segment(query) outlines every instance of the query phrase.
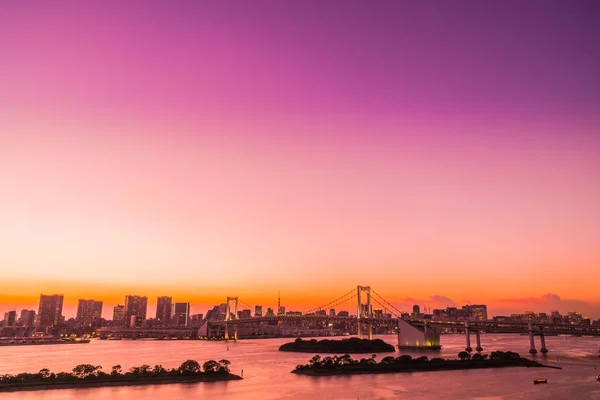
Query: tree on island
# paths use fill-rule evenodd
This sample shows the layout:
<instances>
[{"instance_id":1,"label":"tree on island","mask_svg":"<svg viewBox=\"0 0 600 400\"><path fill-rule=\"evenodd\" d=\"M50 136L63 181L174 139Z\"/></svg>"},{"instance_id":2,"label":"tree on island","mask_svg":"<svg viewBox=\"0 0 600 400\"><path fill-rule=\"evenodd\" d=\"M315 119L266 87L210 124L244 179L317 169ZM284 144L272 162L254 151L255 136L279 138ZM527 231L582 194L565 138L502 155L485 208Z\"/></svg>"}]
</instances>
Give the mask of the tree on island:
<instances>
[{"instance_id":1,"label":"tree on island","mask_svg":"<svg viewBox=\"0 0 600 400\"><path fill-rule=\"evenodd\" d=\"M458 356L460 360L465 361L469 360L471 357L471 356L468 352L464 351L462 351L458 353Z\"/></svg>"},{"instance_id":2,"label":"tree on island","mask_svg":"<svg viewBox=\"0 0 600 400\"><path fill-rule=\"evenodd\" d=\"M397 359L393 356L386 356L379 362L382 364L386 365L390 364L394 364L396 360Z\"/></svg>"},{"instance_id":3,"label":"tree on island","mask_svg":"<svg viewBox=\"0 0 600 400\"><path fill-rule=\"evenodd\" d=\"M111 374L112 376L116 376L122 373L122 369L121 365L114 365L116 366L112 366L111 370Z\"/></svg>"},{"instance_id":4,"label":"tree on island","mask_svg":"<svg viewBox=\"0 0 600 400\"><path fill-rule=\"evenodd\" d=\"M145 364L140 366L130 368L130 372L136 377L141 376L146 376L150 375L151 371L151 366L149 365Z\"/></svg>"},{"instance_id":5,"label":"tree on island","mask_svg":"<svg viewBox=\"0 0 600 400\"><path fill-rule=\"evenodd\" d=\"M219 368L219 372L225 372L229 373L230 371L229 366L231 363L229 360L223 359L217 362L220 364Z\"/></svg>"},{"instance_id":6,"label":"tree on island","mask_svg":"<svg viewBox=\"0 0 600 400\"><path fill-rule=\"evenodd\" d=\"M0 392L6 389L11 390L12 386L19 388L23 386L39 386L56 384L87 383L122 382L126 383L138 381L141 385L151 378L155 378L160 382L168 382L169 377L185 379L194 378L201 379L207 374L215 374L218 379L238 379L239 377L231 376L229 372L230 360L223 359L219 361L210 360L204 363L205 373L198 362L194 360L186 360L179 368L167 369L160 365L151 366L146 364L132 367L128 372L123 373L120 365L112 366L110 374L102 372L102 365L80 364L73 368L71 372L52 373L49 369L43 368L37 373L22 373L14 375L8 374L0 374Z\"/></svg>"},{"instance_id":7,"label":"tree on island","mask_svg":"<svg viewBox=\"0 0 600 400\"><path fill-rule=\"evenodd\" d=\"M205 362L202 366L202 370L206 373L215 373L219 371L220 366L218 362L214 360L210 360Z\"/></svg>"},{"instance_id":8,"label":"tree on island","mask_svg":"<svg viewBox=\"0 0 600 400\"><path fill-rule=\"evenodd\" d=\"M51 375L50 369L44 368L39 371L39 375L40 375L42 379L48 379Z\"/></svg>"},{"instance_id":9,"label":"tree on island","mask_svg":"<svg viewBox=\"0 0 600 400\"><path fill-rule=\"evenodd\" d=\"M91 364L81 364L73 368L72 372L74 376L80 379L83 379L97 374L102 368L101 366L95 366Z\"/></svg>"},{"instance_id":10,"label":"tree on island","mask_svg":"<svg viewBox=\"0 0 600 400\"><path fill-rule=\"evenodd\" d=\"M412 361L412 357L409 355L402 355L396 358L397 362L401 363L405 363L410 362Z\"/></svg>"},{"instance_id":11,"label":"tree on island","mask_svg":"<svg viewBox=\"0 0 600 400\"><path fill-rule=\"evenodd\" d=\"M321 361L320 363L321 357L320 355L314 355L309 361L309 366L312 368L317 368L321 366Z\"/></svg>"},{"instance_id":12,"label":"tree on island","mask_svg":"<svg viewBox=\"0 0 600 400\"><path fill-rule=\"evenodd\" d=\"M178 369L179 373L183 375L191 375L196 374L201 371L201 367L199 363L195 360L190 359L183 362Z\"/></svg>"},{"instance_id":13,"label":"tree on island","mask_svg":"<svg viewBox=\"0 0 600 400\"><path fill-rule=\"evenodd\" d=\"M152 370L152 374L157 376L166 374L167 372L167 370L161 365L155 365L153 369Z\"/></svg>"}]
</instances>

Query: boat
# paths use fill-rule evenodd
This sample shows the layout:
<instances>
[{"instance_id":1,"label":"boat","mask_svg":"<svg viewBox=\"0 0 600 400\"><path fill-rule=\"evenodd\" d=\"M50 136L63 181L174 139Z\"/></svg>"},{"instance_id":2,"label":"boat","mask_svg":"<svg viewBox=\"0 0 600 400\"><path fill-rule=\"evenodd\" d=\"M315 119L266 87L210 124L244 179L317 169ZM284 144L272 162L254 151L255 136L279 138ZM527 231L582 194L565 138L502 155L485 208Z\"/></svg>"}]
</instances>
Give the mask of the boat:
<instances>
[{"instance_id":1,"label":"boat","mask_svg":"<svg viewBox=\"0 0 600 400\"><path fill-rule=\"evenodd\" d=\"M543 377L539 378L537 378L533 380L534 385L535 384L548 383L547 378Z\"/></svg>"}]
</instances>

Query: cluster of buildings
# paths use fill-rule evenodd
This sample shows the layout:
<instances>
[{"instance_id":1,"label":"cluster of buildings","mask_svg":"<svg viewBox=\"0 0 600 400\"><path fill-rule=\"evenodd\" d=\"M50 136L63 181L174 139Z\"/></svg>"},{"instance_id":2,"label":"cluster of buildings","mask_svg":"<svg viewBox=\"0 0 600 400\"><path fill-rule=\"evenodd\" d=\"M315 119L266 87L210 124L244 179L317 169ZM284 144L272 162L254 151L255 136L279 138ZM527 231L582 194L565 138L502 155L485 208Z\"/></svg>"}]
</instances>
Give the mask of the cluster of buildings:
<instances>
[{"instance_id":1,"label":"cluster of buildings","mask_svg":"<svg viewBox=\"0 0 600 400\"><path fill-rule=\"evenodd\" d=\"M190 302L173 302L172 297L162 296L157 298L156 317L147 319L147 296L127 295L123 305L116 305L113 309L112 326L137 327L186 327L200 324L203 319L203 314L190 315Z\"/></svg>"},{"instance_id":2,"label":"cluster of buildings","mask_svg":"<svg viewBox=\"0 0 600 400\"><path fill-rule=\"evenodd\" d=\"M103 319L103 302L92 299L79 299L75 318L66 319L63 315L63 308L64 296L60 294L47 295L41 294L38 311L24 309L18 315L16 310L9 311L4 314L4 319L0 321L0 337L79 334L91 333L103 326L143 327L176 327L199 326L203 323L203 314L190 315L190 303L173 302L171 297L162 296L157 299L156 318L147 319L147 297L134 295L125 296L124 304L115 306L113 310L112 320Z\"/></svg>"},{"instance_id":3,"label":"cluster of buildings","mask_svg":"<svg viewBox=\"0 0 600 400\"><path fill-rule=\"evenodd\" d=\"M230 319L243 319L257 317L292 316L321 316L333 318L336 317L349 317L350 313L347 311L342 311L336 312L334 308L327 310L317 310L313 312L307 313L299 311L286 311L285 306L278 306L278 310L276 314L273 308L267 308L265 313L263 310L263 305L256 305L254 308L254 315L251 309L244 309L237 311L237 315L230 311ZM227 307L228 306L224 303L215 306L207 312L206 319L210 321L221 320L226 319ZM392 314L379 309L373 309L371 306L371 316L382 318L392 318ZM366 313L367 305L363 305Z\"/></svg>"},{"instance_id":4,"label":"cluster of buildings","mask_svg":"<svg viewBox=\"0 0 600 400\"><path fill-rule=\"evenodd\" d=\"M41 294L38 311L23 309L19 313L15 310L6 312L0 323L0 337L43 335L78 334L93 333L97 328L109 326L129 328L133 327L148 328L177 327L200 327L207 321L224 321L229 311L229 319L246 319L255 317L294 316L313 315L333 318L350 316L349 311L319 310L309 313L303 313L299 311L288 311L278 302L277 309L269 308L263 309L263 305L256 305L253 310L247 308L240 310L235 315L225 303L215 306L206 313L206 317L202 314L191 315L189 302L174 302L172 297L162 296L157 298L156 315L152 318L147 317L148 301L147 296L125 295L124 304L116 305L112 311L112 320L103 319L103 302L92 299L82 299L78 300L76 317L65 320L63 313L63 294L45 295ZM460 307L447 307L443 309L421 309L420 305L414 305L411 314L402 314L403 319L428 319L440 321L467 320L489 320L487 306L482 304L471 304ZM585 325L600 324L600 320L595 322L574 311L562 316L557 310L549 314L529 312L493 317L493 321L526 321L563 324ZM363 312L378 318L392 318L392 314L380 309L367 309L368 305L363 305ZM339 320L333 323L342 324ZM344 325L338 329L346 329Z\"/></svg>"},{"instance_id":5,"label":"cluster of buildings","mask_svg":"<svg viewBox=\"0 0 600 400\"><path fill-rule=\"evenodd\" d=\"M432 319L438 321L469 320L488 320L487 305L474 305L465 305L460 308L456 307L447 307L444 309L434 309L430 312L421 312L420 305L414 305L412 314L408 316L416 319Z\"/></svg>"},{"instance_id":6,"label":"cluster of buildings","mask_svg":"<svg viewBox=\"0 0 600 400\"><path fill-rule=\"evenodd\" d=\"M493 320L499 322L529 322L548 323L574 325L600 325L600 320L593 321L589 318L585 318L582 314L575 312L569 312L565 315L563 315L558 311L553 311L549 314L545 313L535 313L532 311L527 311L522 314L512 314L508 316L497 316L493 317Z\"/></svg>"}]
</instances>

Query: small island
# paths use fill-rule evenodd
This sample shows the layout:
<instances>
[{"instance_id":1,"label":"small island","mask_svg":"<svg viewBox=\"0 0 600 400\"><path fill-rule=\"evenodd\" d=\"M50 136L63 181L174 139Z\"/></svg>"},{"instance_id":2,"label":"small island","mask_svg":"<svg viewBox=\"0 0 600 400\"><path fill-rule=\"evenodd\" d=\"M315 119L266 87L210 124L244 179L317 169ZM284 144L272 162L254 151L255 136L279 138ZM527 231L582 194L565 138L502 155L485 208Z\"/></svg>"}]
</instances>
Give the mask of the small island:
<instances>
[{"instance_id":1,"label":"small island","mask_svg":"<svg viewBox=\"0 0 600 400\"><path fill-rule=\"evenodd\" d=\"M409 355L402 355L398 357L388 356L377 362L375 353L370 358L354 359L349 355L329 357L322 358L318 355L314 356L307 365L298 365L292 373L316 376L393 373L408 372L455 370L493 368L518 367L543 367L561 369L560 367L548 366L529 359L523 358L517 353L511 352L494 351L489 355L475 354L471 357L470 353L462 352L458 354L459 359L451 359L433 358L429 360L427 356L413 358Z\"/></svg>"},{"instance_id":2,"label":"small island","mask_svg":"<svg viewBox=\"0 0 600 400\"><path fill-rule=\"evenodd\" d=\"M187 360L177 368L167 369L160 365L151 366L145 365L130 368L128 372L123 372L120 365L113 366L110 373L102 372L102 367L89 364L82 364L77 366L70 372L51 373L48 369L43 369L36 373L22 373L15 375L6 374L0 376L0 392L55 389L67 389L83 387L123 386L180 383L207 382L237 380L243 379L241 377L230 373L228 360L222 360L218 361L210 360L201 365L196 360Z\"/></svg>"},{"instance_id":3,"label":"small island","mask_svg":"<svg viewBox=\"0 0 600 400\"><path fill-rule=\"evenodd\" d=\"M369 339L350 338L339 340L330 340L326 339L318 341L316 339L304 340L298 338L293 342L284 344L280 346L279 351L317 353L336 353L340 354L351 353L372 353L395 352L395 347L387 343L380 339L369 340Z\"/></svg>"}]
</instances>

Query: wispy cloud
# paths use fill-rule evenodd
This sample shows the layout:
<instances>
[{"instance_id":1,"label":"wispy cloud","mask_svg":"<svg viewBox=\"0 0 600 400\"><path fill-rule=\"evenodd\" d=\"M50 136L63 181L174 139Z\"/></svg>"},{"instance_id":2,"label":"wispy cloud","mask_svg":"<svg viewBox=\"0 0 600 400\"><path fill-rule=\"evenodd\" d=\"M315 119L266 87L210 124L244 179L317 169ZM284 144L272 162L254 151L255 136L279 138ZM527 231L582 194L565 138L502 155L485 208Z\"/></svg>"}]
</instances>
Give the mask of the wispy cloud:
<instances>
[{"instance_id":1,"label":"wispy cloud","mask_svg":"<svg viewBox=\"0 0 600 400\"><path fill-rule=\"evenodd\" d=\"M568 299L564 299L556 294L548 293L538 297L515 298L509 299L501 299L498 303L498 307L493 307L495 314L508 314L526 311L543 312L548 312L556 310L564 314L570 311L577 311L587 316L596 317L600 316L600 304L595 304L580 300Z\"/></svg>"}]
</instances>

